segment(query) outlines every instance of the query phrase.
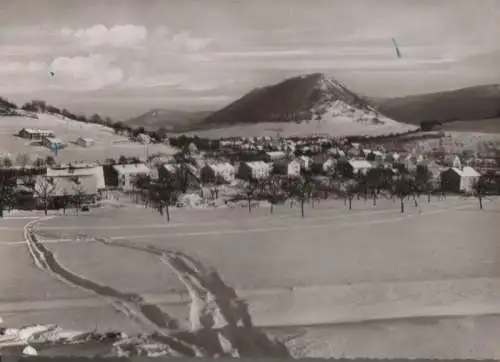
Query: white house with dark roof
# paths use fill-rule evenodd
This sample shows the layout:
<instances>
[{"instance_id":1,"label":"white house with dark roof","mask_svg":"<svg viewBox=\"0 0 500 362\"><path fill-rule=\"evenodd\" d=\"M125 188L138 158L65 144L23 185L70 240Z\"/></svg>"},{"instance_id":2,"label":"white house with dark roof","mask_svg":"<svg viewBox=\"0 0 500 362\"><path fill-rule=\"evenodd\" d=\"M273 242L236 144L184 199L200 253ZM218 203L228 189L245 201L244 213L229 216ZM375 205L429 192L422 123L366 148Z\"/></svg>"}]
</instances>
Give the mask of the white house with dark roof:
<instances>
[{"instance_id":1,"label":"white house with dark roof","mask_svg":"<svg viewBox=\"0 0 500 362\"><path fill-rule=\"evenodd\" d=\"M362 159L358 160L350 160L347 162L348 164L351 168L353 174L366 174L366 173L369 169L373 168L373 165L369 161Z\"/></svg>"},{"instance_id":2,"label":"white house with dark roof","mask_svg":"<svg viewBox=\"0 0 500 362\"><path fill-rule=\"evenodd\" d=\"M88 148L94 145L95 143L95 141L91 138L82 137L78 137L76 141L74 142L78 145L85 148Z\"/></svg>"},{"instance_id":3,"label":"white house with dark roof","mask_svg":"<svg viewBox=\"0 0 500 362\"><path fill-rule=\"evenodd\" d=\"M119 188L125 191L129 191L134 189L135 185L134 184L138 177L144 176L148 176L151 174L151 170L143 163L139 163L137 164L123 164L113 165L112 168L116 174Z\"/></svg>"},{"instance_id":4,"label":"white house with dark roof","mask_svg":"<svg viewBox=\"0 0 500 362\"><path fill-rule=\"evenodd\" d=\"M200 172L201 178L203 182L213 182L219 177L230 183L235 180L235 167L227 162L223 162L219 163L210 163L201 168Z\"/></svg>"},{"instance_id":5,"label":"white house with dark roof","mask_svg":"<svg viewBox=\"0 0 500 362\"><path fill-rule=\"evenodd\" d=\"M277 174L289 176L299 176L301 172L301 165L299 161L297 160L287 159L283 159L285 160L279 160L273 163L273 172Z\"/></svg>"},{"instance_id":6,"label":"white house with dark roof","mask_svg":"<svg viewBox=\"0 0 500 362\"><path fill-rule=\"evenodd\" d=\"M55 137L55 135L53 131L45 129L24 128L19 131L19 136L22 138L33 140L41 140L45 137Z\"/></svg>"}]
</instances>

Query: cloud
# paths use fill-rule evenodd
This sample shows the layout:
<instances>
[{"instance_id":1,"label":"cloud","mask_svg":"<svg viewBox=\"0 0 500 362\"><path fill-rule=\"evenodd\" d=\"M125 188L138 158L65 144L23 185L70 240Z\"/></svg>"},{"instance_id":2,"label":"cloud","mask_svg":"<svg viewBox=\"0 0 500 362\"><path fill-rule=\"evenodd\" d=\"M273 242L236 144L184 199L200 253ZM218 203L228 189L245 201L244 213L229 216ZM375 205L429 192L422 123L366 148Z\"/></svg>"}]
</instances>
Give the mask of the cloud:
<instances>
[{"instance_id":1,"label":"cloud","mask_svg":"<svg viewBox=\"0 0 500 362\"><path fill-rule=\"evenodd\" d=\"M15 61L10 61L6 62L0 62L0 74L5 75L19 75L21 74L42 72L47 69L47 65L41 62L37 62L31 61L27 62Z\"/></svg>"},{"instance_id":2,"label":"cloud","mask_svg":"<svg viewBox=\"0 0 500 362\"><path fill-rule=\"evenodd\" d=\"M110 46L120 48L124 48L135 47L146 41L148 34L146 27L129 24L125 25L117 25L109 28L101 24L98 24L91 27L77 29L65 28L61 29L62 36L78 42L84 46L93 47Z\"/></svg>"},{"instance_id":3,"label":"cloud","mask_svg":"<svg viewBox=\"0 0 500 362\"><path fill-rule=\"evenodd\" d=\"M54 87L61 88L68 88L72 90L78 90L82 91L95 90L102 88L106 86L116 84L123 80L124 76L123 70L112 63L109 58L100 54L93 54L86 57L59 57L53 60L49 67L55 74L55 78Z\"/></svg>"}]
</instances>

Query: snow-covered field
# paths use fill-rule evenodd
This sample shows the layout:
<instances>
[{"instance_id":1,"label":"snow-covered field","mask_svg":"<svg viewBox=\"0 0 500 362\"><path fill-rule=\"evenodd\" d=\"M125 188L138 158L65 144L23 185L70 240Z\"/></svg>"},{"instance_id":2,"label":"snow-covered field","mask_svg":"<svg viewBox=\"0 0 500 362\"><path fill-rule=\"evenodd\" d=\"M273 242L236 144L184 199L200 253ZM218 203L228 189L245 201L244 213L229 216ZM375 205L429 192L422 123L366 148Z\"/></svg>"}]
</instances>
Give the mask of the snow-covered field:
<instances>
[{"instance_id":1,"label":"snow-covered field","mask_svg":"<svg viewBox=\"0 0 500 362\"><path fill-rule=\"evenodd\" d=\"M79 161L93 162L98 161L103 161L107 158L117 158L121 156L145 158L147 154L161 153L172 154L175 150L167 145L157 144L145 145L129 142L127 138L114 134L112 129L104 126L73 121L67 119L63 120L60 116L44 114L39 114L39 119L24 117L0 117L0 154L10 155L14 162L17 154L28 154L33 161L38 156L45 157L53 154L47 147L31 145L31 141L14 136L21 128L39 128L52 130L59 139L68 144L68 147L60 151L55 160L63 163ZM93 146L88 148L82 147L73 143L78 137L91 138L97 143Z\"/></svg>"},{"instance_id":2,"label":"snow-covered field","mask_svg":"<svg viewBox=\"0 0 500 362\"><path fill-rule=\"evenodd\" d=\"M305 136L315 134L326 134L334 136L365 135L373 136L378 135L384 135L392 133L402 133L416 128L415 126L393 122L386 124L368 124L355 122L351 119L337 118L329 118L321 120L312 120L308 122L296 123L273 122L244 125L227 126L223 128L203 130L190 132L185 134L195 135L208 138L233 137L275 136L278 133L284 136Z\"/></svg>"},{"instance_id":3,"label":"snow-covered field","mask_svg":"<svg viewBox=\"0 0 500 362\"><path fill-rule=\"evenodd\" d=\"M477 200L448 197L446 201L432 200L431 205L421 199L421 210L416 209L408 202L406 215L400 216L398 203L381 199L374 210L370 201L354 200L352 212L345 210L342 200L324 202L314 209L306 205L306 218L302 219L287 205L278 207L272 216L266 208L256 209L250 216L245 208L210 210L172 209L172 224L167 224L157 213L141 208L94 210L89 215L60 217L38 224L36 230L61 264L72 272L124 292L136 292L166 312L182 320L186 320L186 295L177 278L159 258L144 251L150 245L158 249L180 251L219 271L226 284L236 288L239 295L247 300L255 324L271 329L285 340L297 333L299 337L289 340L288 345L295 355L326 356L477 357L499 357L500 351L495 341L480 342L480 336L493 328L492 320L470 315L500 314L498 246L500 204L497 200L486 203L485 210L479 211ZM21 260L15 270L18 275L30 275L25 281L18 279L1 296L12 301L18 299L43 300L52 280L34 279L39 287L26 294L17 290L29 289L31 274L42 273L33 267L26 252L24 260L17 255L26 247L18 243L2 245L8 258ZM73 318L67 313L68 322L54 322L46 311L37 315L37 322L69 325ZM14 320L5 301L0 305L5 326ZM385 319L434 316L432 320L389 321ZM2 226L23 225L20 220L4 220ZM471 341L457 337L457 328L462 328ZM87 293L87 305L99 305ZM6 242L23 238L13 232ZM408 349L400 348L413 340L418 344ZM54 292L52 299L62 299L65 295ZM101 325L108 323L104 312L100 317ZM450 343L448 338L459 338L463 343ZM87 238L104 238L107 244ZM79 233L81 241L71 243ZM373 336L378 343L366 343ZM396 334L400 344L393 342ZM109 316L121 316L113 311ZM455 315L460 318L443 319Z\"/></svg>"}]
</instances>

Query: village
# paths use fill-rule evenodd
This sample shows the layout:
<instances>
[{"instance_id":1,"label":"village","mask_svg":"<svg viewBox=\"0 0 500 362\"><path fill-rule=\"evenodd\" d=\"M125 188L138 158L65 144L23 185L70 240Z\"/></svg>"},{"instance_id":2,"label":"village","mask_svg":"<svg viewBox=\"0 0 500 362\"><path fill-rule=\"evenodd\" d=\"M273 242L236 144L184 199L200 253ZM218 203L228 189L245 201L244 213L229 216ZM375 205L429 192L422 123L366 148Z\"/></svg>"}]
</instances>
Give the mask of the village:
<instances>
[{"instance_id":1,"label":"village","mask_svg":"<svg viewBox=\"0 0 500 362\"><path fill-rule=\"evenodd\" d=\"M403 200L411 195L417 198L423 194L430 195L462 194L480 198L485 194L500 194L500 174L497 154L489 149L482 154L466 153L449 153L441 138L434 148L424 150L416 143L393 140L356 142L346 137L311 136L307 137L261 137L212 140L181 136L160 140L176 147L179 151L173 155L151 154L142 158L122 156L117 159L98 160L94 163L76 161L64 164L57 162L57 154L64 151L65 144L49 129L22 129L17 136L24 139L37 141L54 152L54 156L36 160L32 165L15 165L8 159L2 159L3 183L13 187L3 189L0 198L2 209L61 209L72 208L86 212L108 199L127 199L126 194L135 202L155 206L162 214L165 207L217 207L230 206L239 201L251 211L253 206L279 204L294 199L303 204L339 196L348 200L350 209L353 197L373 198L374 206L378 196L401 198L401 211L404 212ZM129 140L146 145L158 141L145 134L136 132ZM92 139L80 137L72 142L80 147L91 148L95 143Z\"/></svg>"}]
</instances>

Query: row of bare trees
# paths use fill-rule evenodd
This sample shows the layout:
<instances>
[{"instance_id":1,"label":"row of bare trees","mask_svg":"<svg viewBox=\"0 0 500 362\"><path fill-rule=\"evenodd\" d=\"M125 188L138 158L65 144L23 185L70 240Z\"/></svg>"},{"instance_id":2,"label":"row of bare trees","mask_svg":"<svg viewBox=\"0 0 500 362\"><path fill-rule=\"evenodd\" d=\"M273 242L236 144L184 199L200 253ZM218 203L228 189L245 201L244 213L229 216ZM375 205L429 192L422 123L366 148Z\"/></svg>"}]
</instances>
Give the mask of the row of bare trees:
<instances>
[{"instance_id":1,"label":"row of bare trees","mask_svg":"<svg viewBox=\"0 0 500 362\"><path fill-rule=\"evenodd\" d=\"M322 185L309 173L304 173L300 176L294 177L287 177L275 175L263 180L248 180L242 192L248 203L248 213L252 212L253 201L264 200L270 203L270 213L273 214L276 205L283 204L289 199L291 208L295 204L299 205L301 217L305 217L305 205L309 204L314 208L322 199L332 195L343 197L345 206L351 211L354 199L363 198L365 202L370 198L375 208L377 204L377 200L381 197L389 198L394 201L399 200L401 213L405 213L405 201L412 201L414 207L418 207L421 196L426 195L427 203L431 203L431 195L436 193L441 197L445 196L440 184L433 180L432 175L426 167L419 167L414 173L400 172L396 177L386 169L376 168L370 170L351 179L342 179L332 172L329 186ZM181 168L176 174L156 180L146 177L139 178L136 182L136 188L142 195L146 205L156 209L170 221L170 208L178 202L179 196L186 192L188 187L187 172ZM475 194L479 201L481 210L483 206L484 184L481 178L474 186ZM220 183L214 182L212 191L217 197Z\"/></svg>"}]
</instances>

